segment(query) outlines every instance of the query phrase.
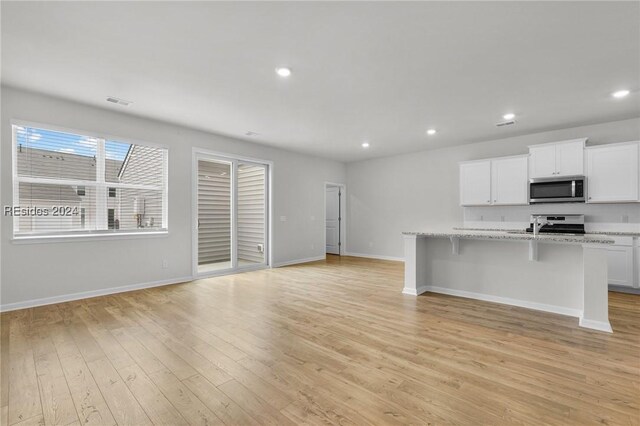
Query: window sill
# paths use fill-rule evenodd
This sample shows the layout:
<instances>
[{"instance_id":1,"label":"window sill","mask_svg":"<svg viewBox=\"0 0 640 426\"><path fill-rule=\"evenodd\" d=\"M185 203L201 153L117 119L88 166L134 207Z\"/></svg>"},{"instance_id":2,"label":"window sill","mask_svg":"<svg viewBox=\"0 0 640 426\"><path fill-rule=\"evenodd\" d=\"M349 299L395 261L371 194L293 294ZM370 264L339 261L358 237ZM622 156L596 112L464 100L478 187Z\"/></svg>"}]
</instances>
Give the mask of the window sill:
<instances>
[{"instance_id":1,"label":"window sill","mask_svg":"<svg viewBox=\"0 0 640 426\"><path fill-rule=\"evenodd\" d=\"M132 232L93 234L82 234L74 235L70 234L64 235L36 236L14 236L11 241L15 244L57 243L68 242L80 242L112 240L125 240L134 239L157 238L167 237L170 233L166 230L162 231Z\"/></svg>"}]
</instances>

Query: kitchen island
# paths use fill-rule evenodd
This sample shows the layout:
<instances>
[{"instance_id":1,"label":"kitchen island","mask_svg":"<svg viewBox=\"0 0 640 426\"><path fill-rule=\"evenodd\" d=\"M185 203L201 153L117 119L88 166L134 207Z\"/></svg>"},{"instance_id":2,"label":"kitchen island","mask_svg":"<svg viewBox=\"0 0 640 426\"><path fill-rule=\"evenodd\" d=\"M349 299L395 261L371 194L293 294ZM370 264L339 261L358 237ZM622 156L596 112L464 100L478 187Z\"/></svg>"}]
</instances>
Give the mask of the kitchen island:
<instances>
[{"instance_id":1,"label":"kitchen island","mask_svg":"<svg viewBox=\"0 0 640 426\"><path fill-rule=\"evenodd\" d=\"M605 235L534 235L521 232L495 231L474 231L453 229L403 233L405 254L405 276L403 293L416 296L426 292L434 292L506 304L577 317L581 327L612 332L608 317L608 292L606 246L615 242Z\"/></svg>"}]
</instances>

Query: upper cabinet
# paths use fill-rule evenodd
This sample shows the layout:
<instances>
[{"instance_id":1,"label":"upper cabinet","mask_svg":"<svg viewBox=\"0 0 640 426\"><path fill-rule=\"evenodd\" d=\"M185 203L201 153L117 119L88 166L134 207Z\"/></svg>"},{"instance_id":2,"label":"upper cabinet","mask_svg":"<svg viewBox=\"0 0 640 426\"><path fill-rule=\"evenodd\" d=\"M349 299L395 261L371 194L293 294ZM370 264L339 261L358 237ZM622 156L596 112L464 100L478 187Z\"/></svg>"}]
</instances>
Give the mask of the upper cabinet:
<instances>
[{"instance_id":1,"label":"upper cabinet","mask_svg":"<svg viewBox=\"0 0 640 426\"><path fill-rule=\"evenodd\" d=\"M528 204L527 179L527 167L528 163L526 155L466 162L460 163L460 204L464 206L511 205Z\"/></svg>"},{"instance_id":2,"label":"upper cabinet","mask_svg":"<svg viewBox=\"0 0 640 426\"><path fill-rule=\"evenodd\" d=\"M464 206L479 205L491 205L491 160L482 160L480 161L467 162L460 164L460 204Z\"/></svg>"},{"instance_id":3,"label":"upper cabinet","mask_svg":"<svg viewBox=\"0 0 640 426\"><path fill-rule=\"evenodd\" d=\"M491 170L492 186L492 205L505 205L528 204L528 156L524 155L523 156L500 158L491 160L492 166Z\"/></svg>"},{"instance_id":4,"label":"upper cabinet","mask_svg":"<svg viewBox=\"0 0 640 426\"><path fill-rule=\"evenodd\" d=\"M529 161L529 177L534 178L580 175L584 175L584 149L587 138L573 140L532 146L529 147L530 154Z\"/></svg>"},{"instance_id":5,"label":"upper cabinet","mask_svg":"<svg viewBox=\"0 0 640 426\"><path fill-rule=\"evenodd\" d=\"M593 203L620 202L628 202L639 201L639 142L629 142L627 143L612 144L590 147L586 149L587 177L587 202Z\"/></svg>"}]
</instances>

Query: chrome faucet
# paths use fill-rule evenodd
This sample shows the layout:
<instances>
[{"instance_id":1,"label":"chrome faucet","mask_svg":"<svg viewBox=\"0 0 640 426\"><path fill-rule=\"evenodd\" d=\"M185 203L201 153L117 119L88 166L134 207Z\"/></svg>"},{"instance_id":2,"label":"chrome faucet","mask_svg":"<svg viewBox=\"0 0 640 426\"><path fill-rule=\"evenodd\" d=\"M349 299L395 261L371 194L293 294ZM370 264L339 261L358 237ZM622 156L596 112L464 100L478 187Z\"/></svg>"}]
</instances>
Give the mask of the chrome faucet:
<instances>
[{"instance_id":1,"label":"chrome faucet","mask_svg":"<svg viewBox=\"0 0 640 426\"><path fill-rule=\"evenodd\" d=\"M539 233L540 229L545 225L549 223L546 219L542 220L542 216L534 216L533 226L533 234L535 238Z\"/></svg>"}]
</instances>

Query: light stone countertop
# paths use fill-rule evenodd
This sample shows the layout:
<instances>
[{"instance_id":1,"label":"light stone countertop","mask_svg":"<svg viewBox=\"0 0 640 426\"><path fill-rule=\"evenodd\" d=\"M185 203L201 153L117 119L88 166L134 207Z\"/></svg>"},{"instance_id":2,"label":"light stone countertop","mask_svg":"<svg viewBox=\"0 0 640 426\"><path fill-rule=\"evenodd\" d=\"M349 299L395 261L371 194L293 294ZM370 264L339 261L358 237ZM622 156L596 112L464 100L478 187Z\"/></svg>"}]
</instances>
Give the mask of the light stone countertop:
<instances>
[{"instance_id":1,"label":"light stone countertop","mask_svg":"<svg viewBox=\"0 0 640 426\"><path fill-rule=\"evenodd\" d=\"M615 244L614 240L605 236L583 235L546 234L534 236L530 233L526 233L521 230L480 230L454 229L448 230L441 230L414 232L403 232L403 235L412 235L428 237L462 238L473 239L502 240L536 241L544 243L560 243L583 244Z\"/></svg>"},{"instance_id":2,"label":"light stone countertop","mask_svg":"<svg viewBox=\"0 0 640 426\"><path fill-rule=\"evenodd\" d=\"M622 231L588 231L585 235L598 235L621 236L636 237L640 237L640 232ZM453 227L454 230L471 231L484 231L507 232L526 232L522 229L515 229L486 228L464 227ZM552 235L558 235L557 233Z\"/></svg>"}]
</instances>

